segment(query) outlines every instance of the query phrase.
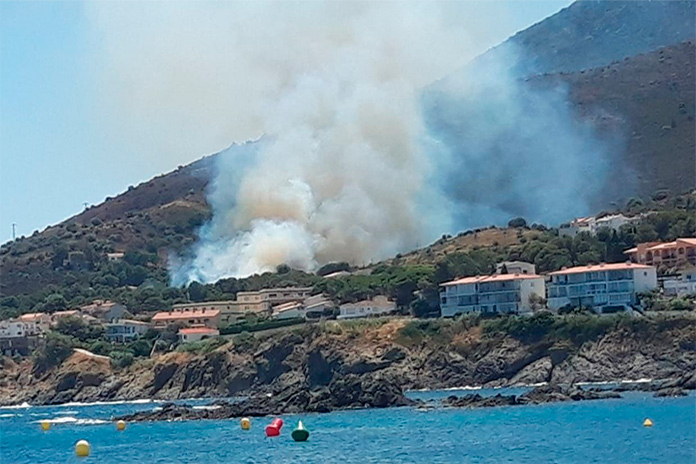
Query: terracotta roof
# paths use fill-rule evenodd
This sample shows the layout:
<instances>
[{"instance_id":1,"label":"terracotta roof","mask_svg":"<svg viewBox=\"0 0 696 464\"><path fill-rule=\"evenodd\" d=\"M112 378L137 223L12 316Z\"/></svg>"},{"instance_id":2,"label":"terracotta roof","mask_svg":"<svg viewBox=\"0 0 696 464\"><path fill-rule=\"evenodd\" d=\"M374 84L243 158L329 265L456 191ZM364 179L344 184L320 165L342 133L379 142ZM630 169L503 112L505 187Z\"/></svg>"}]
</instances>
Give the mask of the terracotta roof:
<instances>
[{"instance_id":1,"label":"terracotta roof","mask_svg":"<svg viewBox=\"0 0 696 464\"><path fill-rule=\"evenodd\" d=\"M66 310L64 311L58 311L52 314L53 317L59 317L68 316L79 315L81 311L77 310Z\"/></svg>"},{"instance_id":2,"label":"terracotta roof","mask_svg":"<svg viewBox=\"0 0 696 464\"><path fill-rule=\"evenodd\" d=\"M219 330L205 327L196 327L192 328L184 328L180 329L178 333L181 334L219 334Z\"/></svg>"},{"instance_id":3,"label":"terracotta roof","mask_svg":"<svg viewBox=\"0 0 696 464\"><path fill-rule=\"evenodd\" d=\"M203 310L201 311L185 311L163 312L159 312L152 317L152 321L160 321L173 320L195 318L211 318L219 315L221 311L217 310Z\"/></svg>"},{"instance_id":4,"label":"terracotta roof","mask_svg":"<svg viewBox=\"0 0 696 464\"><path fill-rule=\"evenodd\" d=\"M612 263L610 264L604 264L581 266L574 267L554 272L549 273L549 275L561 275L591 272L611 270L647 269L653 268L654 267L641 264L631 263Z\"/></svg>"},{"instance_id":5,"label":"terracotta roof","mask_svg":"<svg viewBox=\"0 0 696 464\"><path fill-rule=\"evenodd\" d=\"M49 316L48 314L44 313L29 313L18 316L20 317L18 318L23 321L32 321L38 319L43 316L44 317Z\"/></svg>"},{"instance_id":6,"label":"terracotta roof","mask_svg":"<svg viewBox=\"0 0 696 464\"><path fill-rule=\"evenodd\" d=\"M685 242L688 244L696 246L696 238L678 238L677 241L680 242Z\"/></svg>"},{"instance_id":7,"label":"terracotta roof","mask_svg":"<svg viewBox=\"0 0 696 464\"><path fill-rule=\"evenodd\" d=\"M274 312L279 312L286 311L298 308L300 308L303 306L301 302L295 301L294 302L290 302L278 305L277 305L272 308Z\"/></svg>"},{"instance_id":8,"label":"terracotta roof","mask_svg":"<svg viewBox=\"0 0 696 464\"><path fill-rule=\"evenodd\" d=\"M451 286L456 285L478 283L496 282L522 280L542 278L542 276L534 274L493 274L495 275L481 276L477 276L467 277L453 281L441 284L441 286Z\"/></svg>"}]
</instances>

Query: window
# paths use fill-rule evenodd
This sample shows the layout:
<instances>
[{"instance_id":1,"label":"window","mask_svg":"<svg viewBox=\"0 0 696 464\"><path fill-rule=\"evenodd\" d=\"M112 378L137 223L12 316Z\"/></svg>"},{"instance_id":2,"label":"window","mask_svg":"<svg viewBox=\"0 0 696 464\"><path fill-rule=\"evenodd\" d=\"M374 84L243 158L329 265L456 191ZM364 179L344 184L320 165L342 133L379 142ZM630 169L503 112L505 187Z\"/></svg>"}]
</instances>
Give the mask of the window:
<instances>
[{"instance_id":1,"label":"window","mask_svg":"<svg viewBox=\"0 0 696 464\"><path fill-rule=\"evenodd\" d=\"M647 271L644 271L643 274L645 276L649 275L648 274Z\"/></svg>"}]
</instances>

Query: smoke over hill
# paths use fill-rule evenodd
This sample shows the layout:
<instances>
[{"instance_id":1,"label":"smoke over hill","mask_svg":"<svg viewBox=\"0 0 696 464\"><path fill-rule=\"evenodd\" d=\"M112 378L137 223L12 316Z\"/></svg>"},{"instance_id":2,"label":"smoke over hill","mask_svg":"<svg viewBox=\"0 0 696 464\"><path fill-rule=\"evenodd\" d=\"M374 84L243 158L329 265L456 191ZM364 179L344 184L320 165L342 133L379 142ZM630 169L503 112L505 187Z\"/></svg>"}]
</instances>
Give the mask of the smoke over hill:
<instances>
[{"instance_id":1,"label":"smoke over hill","mask_svg":"<svg viewBox=\"0 0 696 464\"><path fill-rule=\"evenodd\" d=\"M566 103L564 90L531 90L507 72L502 60L475 74L461 73L440 83L433 92L423 97L422 87L460 67L452 34L433 10L366 8L361 8L329 34L320 34L307 46L305 66L286 68L281 60L269 59L288 80L274 100L265 102L260 116L263 141L252 145L232 147L219 158L218 174L209 195L214 217L200 232L200 239L188 256L172 258L173 283L182 284L194 280L209 282L228 276L242 276L275 269L280 263L308 271L333 260L360 264L382 259L466 225L505 221L518 213L536 221L560 221L572 214L586 214L592 193L601 186L606 170L605 149L588 128L576 123ZM505 61L519 58L508 54Z\"/></svg>"}]
</instances>

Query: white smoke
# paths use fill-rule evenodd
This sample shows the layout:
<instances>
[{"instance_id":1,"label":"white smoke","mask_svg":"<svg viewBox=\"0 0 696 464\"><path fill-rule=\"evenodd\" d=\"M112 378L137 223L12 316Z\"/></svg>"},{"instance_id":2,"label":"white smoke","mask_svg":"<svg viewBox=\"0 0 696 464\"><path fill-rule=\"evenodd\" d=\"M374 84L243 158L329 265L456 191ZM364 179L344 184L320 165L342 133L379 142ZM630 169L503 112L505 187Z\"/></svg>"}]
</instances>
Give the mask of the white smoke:
<instances>
[{"instance_id":1,"label":"white smoke","mask_svg":"<svg viewBox=\"0 0 696 464\"><path fill-rule=\"evenodd\" d=\"M280 263L309 271L324 263L343 260L360 264L386 257L432 239L437 233L450 228L442 211L446 206L445 200L429 201L425 209L427 182L433 175L418 98L422 86L460 66L462 38L443 28L437 9L413 6L406 8L385 4L357 4L357 8L327 8L335 16L331 24L309 25L309 30L290 30L307 36L300 47L282 48L257 57L283 77L282 91L270 95L272 99L264 102L260 128L265 137L257 144L253 161L235 166L239 146L222 153L220 171L208 198L213 208L213 220L202 230L192 258L177 261L173 267L173 282L184 283L193 280L209 282L228 276L242 276L275 269ZM228 172L240 173L242 177L226 178ZM436 189L429 189L427 196L437 196Z\"/></svg>"},{"instance_id":2,"label":"white smoke","mask_svg":"<svg viewBox=\"0 0 696 464\"><path fill-rule=\"evenodd\" d=\"M217 172L207 196L214 215L199 232L199 240L186 255L173 259L170 269L173 283L203 282L273 270L281 263L309 271L332 260L363 264L408 250L461 227L503 222L520 214L532 221L561 221L587 212L593 194L601 187L606 170L606 153L589 129L576 122L563 91L534 90L508 73L510 56L501 57L483 73L463 67L476 51L466 34L477 20L473 13L465 25L447 14L468 9L458 4L376 2L222 3L138 3L137 22L127 2L99 2L92 13L104 34L104 80L122 91L110 92L130 117L122 119L135 127L169 127L167 140L152 139L174 154L217 150L232 140L241 141L264 137L259 141L234 145L217 156ZM455 77L435 86L436 97L422 95L424 87L457 71ZM125 29L130 33L110 34Z\"/></svg>"}]
</instances>

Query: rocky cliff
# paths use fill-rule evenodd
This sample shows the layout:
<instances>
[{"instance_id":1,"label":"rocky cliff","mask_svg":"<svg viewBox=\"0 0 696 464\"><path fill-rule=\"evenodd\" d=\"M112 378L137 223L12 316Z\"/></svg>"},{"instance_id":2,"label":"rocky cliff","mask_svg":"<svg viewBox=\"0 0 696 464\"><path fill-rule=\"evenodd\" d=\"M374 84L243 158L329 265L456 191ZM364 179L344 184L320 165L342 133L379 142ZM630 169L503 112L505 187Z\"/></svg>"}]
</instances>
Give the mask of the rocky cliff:
<instances>
[{"instance_id":1,"label":"rocky cliff","mask_svg":"<svg viewBox=\"0 0 696 464\"><path fill-rule=\"evenodd\" d=\"M658 379L677 378L696 370L696 326L692 318L684 317L662 321L620 324L581 343L545 336L531 339L482 330L481 326L466 327L458 323L449 323L428 335L404 329L411 323L402 319L359 327L344 326L334 322L277 333L261 339L250 337L235 340L207 354L171 353L139 362L124 369L113 367L102 359L76 353L55 369L39 376L32 374L31 364L27 361L18 365L6 359L0 372L0 403L56 404L71 401L83 402L147 398L168 399L203 397L226 397L251 393L277 393L296 387L312 392L340 390L348 378L353 383L369 379L383 380L404 389L431 389L477 385L496 386L545 382L558 383L596 382L648 378Z\"/></svg>"}]
</instances>

